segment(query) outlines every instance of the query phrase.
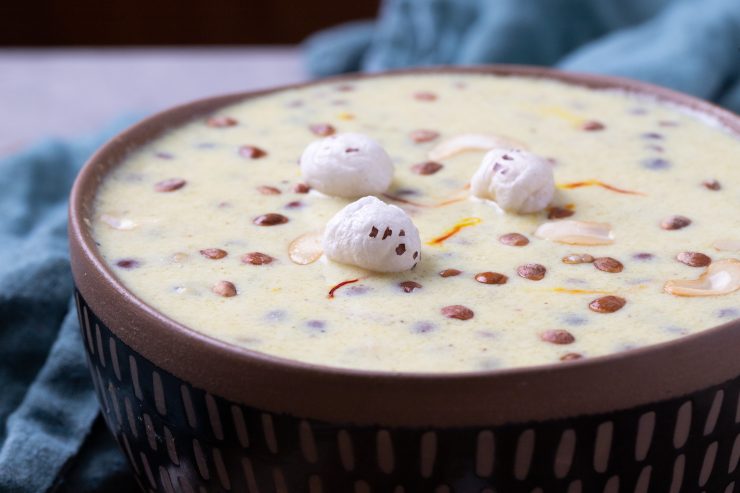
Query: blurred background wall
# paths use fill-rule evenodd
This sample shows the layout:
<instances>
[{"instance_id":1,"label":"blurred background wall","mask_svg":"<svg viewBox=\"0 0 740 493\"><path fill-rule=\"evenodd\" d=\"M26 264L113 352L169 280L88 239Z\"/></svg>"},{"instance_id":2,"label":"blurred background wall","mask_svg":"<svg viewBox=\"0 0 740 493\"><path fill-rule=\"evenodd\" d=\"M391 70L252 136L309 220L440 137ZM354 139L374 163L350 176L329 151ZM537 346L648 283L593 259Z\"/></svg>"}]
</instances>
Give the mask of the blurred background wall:
<instances>
[{"instance_id":1,"label":"blurred background wall","mask_svg":"<svg viewBox=\"0 0 740 493\"><path fill-rule=\"evenodd\" d=\"M8 117L0 121L0 159L47 135L68 137L97 130L124 114L141 115L208 95L250 90L297 82L308 78L298 44L313 32L345 22L376 17L380 0L0 0L0 107Z\"/></svg>"},{"instance_id":2,"label":"blurred background wall","mask_svg":"<svg viewBox=\"0 0 740 493\"><path fill-rule=\"evenodd\" d=\"M88 46L187 45L282 44L297 43L314 31L351 20L376 16L379 0L125 0L0 0L0 46Z\"/></svg>"}]
</instances>

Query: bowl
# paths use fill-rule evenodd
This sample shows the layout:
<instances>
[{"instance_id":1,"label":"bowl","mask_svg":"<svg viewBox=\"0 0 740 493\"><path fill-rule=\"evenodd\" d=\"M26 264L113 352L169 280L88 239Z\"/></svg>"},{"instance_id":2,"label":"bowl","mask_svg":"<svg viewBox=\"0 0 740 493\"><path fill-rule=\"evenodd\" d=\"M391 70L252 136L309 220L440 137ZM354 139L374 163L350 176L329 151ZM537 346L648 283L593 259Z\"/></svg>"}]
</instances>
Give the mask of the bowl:
<instances>
[{"instance_id":1,"label":"bowl","mask_svg":"<svg viewBox=\"0 0 740 493\"><path fill-rule=\"evenodd\" d=\"M390 373L331 368L288 360L232 346L193 331L157 312L126 289L101 258L87 224L99 182L128 154L172 127L206 116L229 104L281 90L276 89L204 99L159 113L131 127L103 146L82 169L71 192L69 231L76 300L87 360L105 421L129 461L143 491L167 492L278 492L506 493L733 492L740 473L740 320L662 344L563 364L454 374ZM740 117L703 101L659 87L628 80L515 66L423 69L422 70L547 78L593 88L611 88L649 95L718 119L732 131L740 134ZM375 75L354 75L335 79L345 81Z\"/></svg>"}]
</instances>

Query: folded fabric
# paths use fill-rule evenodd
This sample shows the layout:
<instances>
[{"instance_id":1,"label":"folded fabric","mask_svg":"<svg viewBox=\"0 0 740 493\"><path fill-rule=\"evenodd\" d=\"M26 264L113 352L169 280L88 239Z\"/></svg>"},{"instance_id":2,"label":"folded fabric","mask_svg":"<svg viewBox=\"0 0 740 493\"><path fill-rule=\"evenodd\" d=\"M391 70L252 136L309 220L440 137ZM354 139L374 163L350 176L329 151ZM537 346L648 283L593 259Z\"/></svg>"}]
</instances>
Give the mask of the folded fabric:
<instances>
[{"instance_id":1,"label":"folded fabric","mask_svg":"<svg viewBox=\"0 0 740 493\"><path fill-rule=\"evenodd\" d=\"M21 154L0 160L0 259L0 353L0 492L36 493L55 488L59 491L81 492L92 491L103 482L96 477L120 477L119 485L128 488L114 491L133 491L134 484L109 435L90 436L90 431L98 415L98 407L87 369L75 311L71 303L72 283L68 257L66 229L66 208L69 191L79 168L93 151L123 125L122 121L96 136L69 142L51 139ZM78 454L94 448L96 453Z\"/></svg>"},{"instance_id":2,"label":"folded fabric","mask_svg":"<svg viewBox=\"0 0 740 493\"><path fill-rule=\"evenodd\" d=\"M716 101L736 111L740 108L740 0L496 0L385 0L377 21L341 26L317 34L305 42L307 69L317 77L356 70L377 71L403 67L448 64L512 63L556 66L567 70L624 76L663 85Z\"/></svg>"}]
</instances>

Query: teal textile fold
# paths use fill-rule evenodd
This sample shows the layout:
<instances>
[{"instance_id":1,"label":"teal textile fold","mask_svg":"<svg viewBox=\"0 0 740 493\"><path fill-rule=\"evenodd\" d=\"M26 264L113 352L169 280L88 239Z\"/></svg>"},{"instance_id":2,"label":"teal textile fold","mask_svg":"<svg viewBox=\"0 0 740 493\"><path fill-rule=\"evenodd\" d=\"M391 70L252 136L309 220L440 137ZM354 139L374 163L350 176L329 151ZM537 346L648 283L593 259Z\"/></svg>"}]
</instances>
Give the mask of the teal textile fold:
<instances>
[{"instance_id":1,"label":"teal textile fold","mask_svg":"<svg viewBox=\"0 0 740 493\"><path fill-rule=\"evenodd\" d=\"M403 67L464 64L509 63L553 66L568 70L630 77L666 86L717 102L735 111L740 111L740 0L385 0L377 20L340 26L318 33L304 43L308 71L317 77L359 70L372 72Z\"/></svg>"},{"instance_id":2,"label":"teal textile fold","mask_svg":"<svg viewBox=\"0 0 740 493\"><path fill-rule=\"evenodd\" d=\"M132 118L127 118L96 136L73 141L47 140L22 153L0 160L0 306L0 493L37 493L51 490L80 493L96 491L104 482L98 479L103 472L105 477L119 477L118 484L128 488L105 491L133 491L134 484L109 434L90 435L98 414L98 407L87 370L75 310L71 302L72 284L68 255L66 227L67 197L78 170L90 154ZM101 463L100 457L110 459Z\"/></svg>"}]
</instances>

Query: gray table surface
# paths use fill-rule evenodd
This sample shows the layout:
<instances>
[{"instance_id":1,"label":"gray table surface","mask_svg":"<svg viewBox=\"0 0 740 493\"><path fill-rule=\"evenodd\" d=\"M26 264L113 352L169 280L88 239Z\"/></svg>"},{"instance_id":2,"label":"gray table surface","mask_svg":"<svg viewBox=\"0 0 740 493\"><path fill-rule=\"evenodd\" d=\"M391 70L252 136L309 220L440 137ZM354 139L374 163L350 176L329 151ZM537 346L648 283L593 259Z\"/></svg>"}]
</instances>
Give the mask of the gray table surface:
<instances>
[{"instance_id":1,"label":"gray table surface","mask_svg":"<svg viewBox=\"0 0 740 493\"><path fill-rule=\"evenodd\" d=\"M129 113L148 113L183 102L210 95L263 88L308 79L297 47L241 47L237 48L200 48L172 49L150 48L126 49L0 49L0 156L14 152L43 137L54 136L68 137L93 132L122 115Z\"/></svg>"}]
</instances>

